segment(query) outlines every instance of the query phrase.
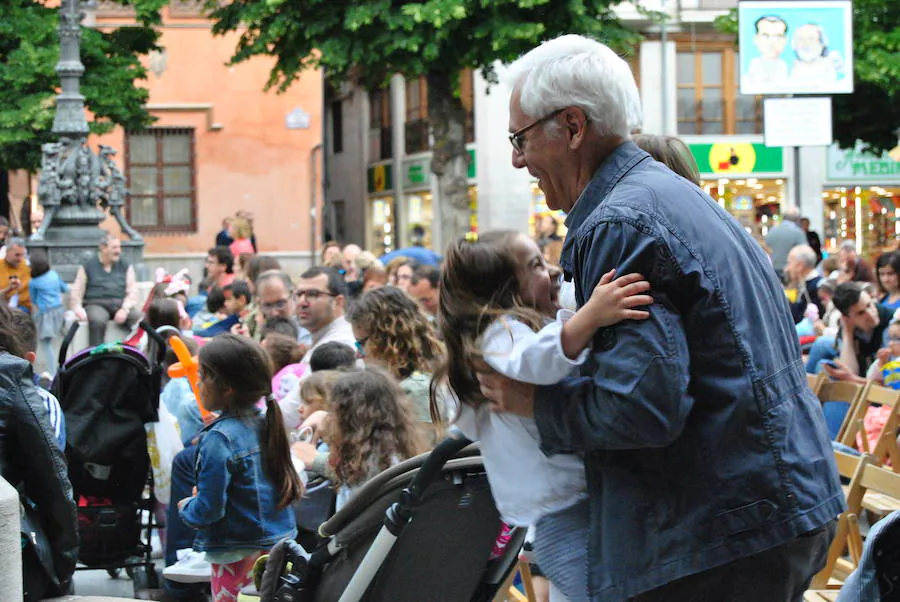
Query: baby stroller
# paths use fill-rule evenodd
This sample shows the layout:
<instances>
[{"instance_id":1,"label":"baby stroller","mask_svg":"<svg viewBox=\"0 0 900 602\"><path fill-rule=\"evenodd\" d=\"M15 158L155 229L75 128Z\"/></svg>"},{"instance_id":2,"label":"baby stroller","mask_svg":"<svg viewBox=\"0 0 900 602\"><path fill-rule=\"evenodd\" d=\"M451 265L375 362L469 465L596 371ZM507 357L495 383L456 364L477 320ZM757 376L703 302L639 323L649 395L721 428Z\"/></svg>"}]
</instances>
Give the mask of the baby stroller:
<instances>
[{"instance_id":1,"label":"baby stroller","mask_svg":"<svg viewBox=\"0 0 900 602\"><path fill-rule=\"evenodd\" d=\"M70 477L78 507L80 545L78 561L85 566L77 569L104 569L115 578L123 567L133 580L135 591L158 587L158 577L151 558L151 532L155 526L153 516L153 489L144 423L156 422L166 342L142 322L142 327L150 334L152 342L146 355L134 348L117 342L83 350L66 361L68 348L78 328L77 321L71 327L62 343L59 355L60 368L53 384L53 391L60 403L66 419L67 442L66 449Z\"/></svg>"},{"instance_id":2,"label":"baby stroller","mask_svg":"<svg viewBox=\"0 0 900 602\"><path fill-rule=\"evenodd\" d=\"M458 434L442 441L430 454L419 456L388 469L365 484L342 509L318 529L324 540L307 562L294 542L284 542L273 548L258 586L241 593L241 602L356 602L363 599L369 602L487 602L492 600L515 566L526 534L524 529L513 529L505 546L496 546L503 526L492 497L477 446Z\"/></svg>"}]
</instances>

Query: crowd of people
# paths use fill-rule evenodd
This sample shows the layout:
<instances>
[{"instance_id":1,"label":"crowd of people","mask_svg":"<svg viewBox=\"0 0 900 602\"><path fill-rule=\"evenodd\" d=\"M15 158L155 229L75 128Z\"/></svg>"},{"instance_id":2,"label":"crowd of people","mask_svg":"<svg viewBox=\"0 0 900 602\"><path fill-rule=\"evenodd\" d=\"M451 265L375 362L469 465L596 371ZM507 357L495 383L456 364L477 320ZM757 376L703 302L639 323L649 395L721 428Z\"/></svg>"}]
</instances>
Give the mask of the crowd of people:
<instances>
[{"instance_id":1,"label":"crowd of people","mask_svg":"<svg viewBox=\"0 0 900 602\"><path fill-rule=\"evenodd\" d=\"M825 260L794 212L761 244L700 189L696 166L677 138L640 135L641 107L631 71L608 47L582 36L562 36L527 53L511 66L510 133L513 165L537 177L551 211L565 212L565 237L552 214L541 218L534 238L514 231L472 232L450 243L442 256L424 247L421 228L413 230L412 245L380 258L354 244L327 243L316 265L295 276L259 250L247 212L225 220L196 285L186 271L162 273L142 309L138 307L134 270L122 258L119 240L107 236L70 286L68 310L89 323L91 345L101 344L109 323L121 325L130 345L147 345L146 333L126 331L143 316L148 327L179 337L199 359L198 394L185 376L166 379L160 402L178 423L182 447L171 460L169 498L158 502L165 519L165 585L167 600L232 600L249 581L255 560L284 536L314 546L317 534L298 527L309 507L303 484L318 476L332 482L333 508L338 510L374 475L433 446L451 428L479 442L493 496L505 525L528 528L542 600L690 600L697 591L714 600L798 600L824 559L843 500L820 403L808 388L798 338L809 327L807 370L825 369L832 378L899 380L900 325L893 318L900 301L900 254L886 253L869 270L850 241ZM58 404L34 383L27 363L60 332L66 286L41 256L26 260L25 244L12 238L0 270L8 307L0 308L0 377L10 380L4 403L32 413L30 432L40 434L43 474L54 486L32 491L21 467L9 462L3 476L24 488L38 510L52 513L54 560L48 589L65 590L74 568L74 510L60 443L66 438ZM18 315L29 317L31 338L17 334Z\"/></svg>"}]
</instances>

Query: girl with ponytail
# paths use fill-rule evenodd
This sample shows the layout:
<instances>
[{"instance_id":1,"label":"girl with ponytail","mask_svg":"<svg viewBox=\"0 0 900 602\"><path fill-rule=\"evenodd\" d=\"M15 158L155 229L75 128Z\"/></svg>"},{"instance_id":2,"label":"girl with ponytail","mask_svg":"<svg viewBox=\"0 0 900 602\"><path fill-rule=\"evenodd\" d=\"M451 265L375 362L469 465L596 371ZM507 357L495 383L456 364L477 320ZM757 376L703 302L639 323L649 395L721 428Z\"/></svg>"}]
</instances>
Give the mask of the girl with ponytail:
<instances>
[{"instance_id":1,"label":"girl with ponytail","mask_svg":"<svg viewBox=\"0 0 900 602\"><path fill-rule=\"evenodd\" d=\"M295 517L290 505L303 494L302 484L291 463L289 446L280 410L271 392L272 370L267 354L258 343L246 337L224 334L213 339L201 350L199 391L202 403L209 411L219 411L221 416L201 431L195 468L196 486L193 496L178 503L180 517L185 524L197 530L193 548L204 553L212 566L211 586L214 602L237 599L239 591L252 580L251 570L257 558L281 539L296 536ZM265 413L261 414L255 406L260 398L266 398Z\"/></svg>"}]
</instances>

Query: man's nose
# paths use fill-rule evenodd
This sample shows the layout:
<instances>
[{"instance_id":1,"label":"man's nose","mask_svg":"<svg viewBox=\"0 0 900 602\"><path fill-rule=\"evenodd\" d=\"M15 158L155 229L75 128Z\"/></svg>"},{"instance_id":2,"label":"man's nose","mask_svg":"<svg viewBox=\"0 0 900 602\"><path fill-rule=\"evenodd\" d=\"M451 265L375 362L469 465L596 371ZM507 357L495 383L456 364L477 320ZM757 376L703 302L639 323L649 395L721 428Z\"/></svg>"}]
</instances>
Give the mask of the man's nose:
<instances>
[{"instance_id":1,"label":"man's nose","mask_svg":"<svg viewBox=\"0 0 900 602\"><path fill-rule=\"evenodd\" d=\"M524 154L520 152L515 149L512 149L512 164L514 168L519 169L524 168L527 164L524 158Z\"/></svg>"}]
</instances>

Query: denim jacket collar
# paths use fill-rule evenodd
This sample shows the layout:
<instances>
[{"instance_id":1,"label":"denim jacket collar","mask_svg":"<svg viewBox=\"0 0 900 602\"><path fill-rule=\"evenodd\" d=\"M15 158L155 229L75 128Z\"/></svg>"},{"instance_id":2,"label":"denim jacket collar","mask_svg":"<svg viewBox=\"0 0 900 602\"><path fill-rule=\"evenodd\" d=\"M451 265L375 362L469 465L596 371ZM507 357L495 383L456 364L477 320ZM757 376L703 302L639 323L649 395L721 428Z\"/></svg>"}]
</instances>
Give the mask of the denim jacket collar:
<instances>
[{"instance_id":1,"label":"denim jacket collar","mask_svg":"<svg viewBox=\"0 0 900 602\"><path fill-rule=\"evenodd\" d=\"M645 158L649 158L649 154L644 151L631 141L626 141L615 149L602 163L594 173L591 180L579 196L572 210L566 217L565 224L569 232L565 239L560 259L560 264L564 271L566 280L571 280L571 275L574 270L574 246L578 229L626 173Z\"/></svg>"}]
</instances>

